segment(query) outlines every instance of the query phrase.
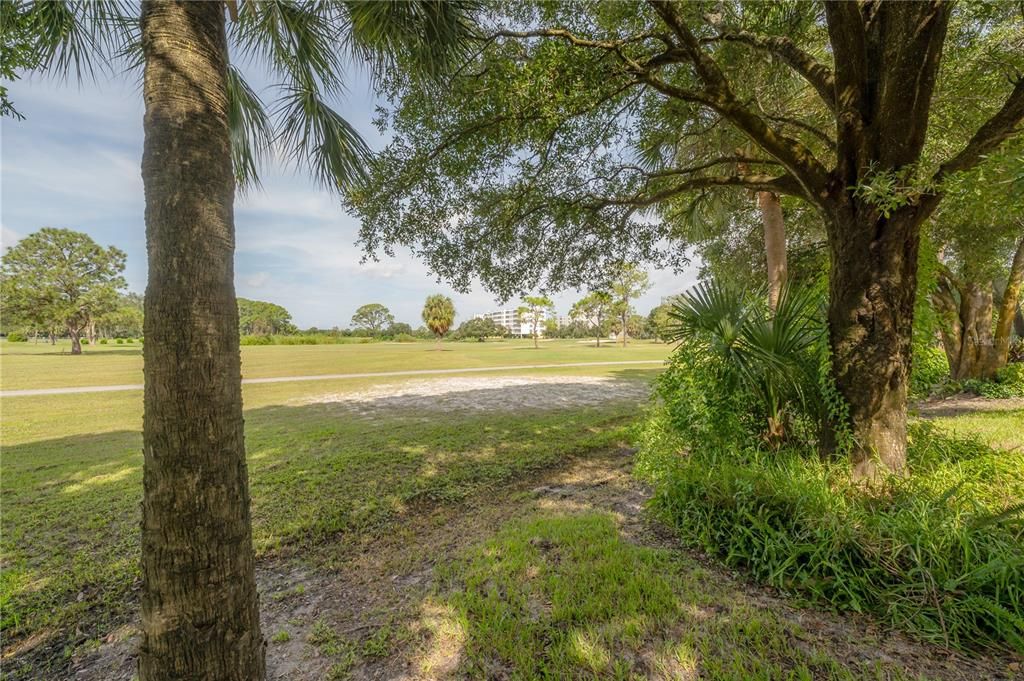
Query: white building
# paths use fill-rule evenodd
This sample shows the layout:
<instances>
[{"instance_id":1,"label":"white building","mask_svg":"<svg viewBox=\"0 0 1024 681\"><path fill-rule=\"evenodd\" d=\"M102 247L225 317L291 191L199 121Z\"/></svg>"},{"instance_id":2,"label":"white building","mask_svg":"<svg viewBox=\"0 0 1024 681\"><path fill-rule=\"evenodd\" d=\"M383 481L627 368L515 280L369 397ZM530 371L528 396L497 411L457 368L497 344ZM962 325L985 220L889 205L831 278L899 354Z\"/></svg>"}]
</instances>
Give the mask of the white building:
<instances>
[{"instance_id":1,"label":"white building","mask_svg":"<svg viewBox=\"0 0 1024 681\"><path fill-rule=\"evenodd\" d=\"M476 315L476 318L489 319L506 329L510 335L521 337L534 337L533 315L524 315L522 318L516 308L510 308ZM541 311L538 333L539 338L544 336L544 325L547 314Z\"/></svg>"}]
</instances>

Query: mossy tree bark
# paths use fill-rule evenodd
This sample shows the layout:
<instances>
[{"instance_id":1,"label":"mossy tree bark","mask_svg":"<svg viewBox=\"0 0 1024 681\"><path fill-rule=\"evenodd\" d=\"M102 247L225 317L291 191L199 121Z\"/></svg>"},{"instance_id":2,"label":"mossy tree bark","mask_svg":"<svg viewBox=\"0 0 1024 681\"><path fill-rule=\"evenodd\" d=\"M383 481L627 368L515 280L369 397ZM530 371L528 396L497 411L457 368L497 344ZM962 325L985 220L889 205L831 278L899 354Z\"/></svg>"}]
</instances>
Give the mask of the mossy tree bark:
<instances>
[{"instance_id":1,"label":"mossy tree bark","mask_svg":"<svg viewBox=\"0 0 1024 681\"><path fill-rule=\"evenodd\" d=\"M259 680L265 677L264 644L259 624L243 431L238 319L233 282L234 225L233 220L234 179L231 166L226 84L228 62L223 2L175 2L142 2L142 37L145 60L145 138L142 168L149 267L145 301L144 486L142 533L142 635L138 668L142 681L177 679Z\"/></svg>"}]
</instances>

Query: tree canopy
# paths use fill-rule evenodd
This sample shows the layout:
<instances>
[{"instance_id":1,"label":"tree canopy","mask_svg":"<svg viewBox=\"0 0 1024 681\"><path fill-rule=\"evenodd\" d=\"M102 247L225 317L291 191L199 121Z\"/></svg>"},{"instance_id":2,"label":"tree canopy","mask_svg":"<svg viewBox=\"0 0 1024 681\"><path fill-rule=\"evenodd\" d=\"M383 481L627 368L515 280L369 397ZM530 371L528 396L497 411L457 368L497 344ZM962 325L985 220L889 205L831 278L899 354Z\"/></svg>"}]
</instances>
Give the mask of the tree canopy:
<instances>
[{"instance_id":1,"label":"tree canopy","mask_svg":"<svg viewBox=\"0 0 1024 681\"><path fill-rule=\"evenodd\" d=\"M282 306L269 302L238 298L237 300L239 316L239 329L241 334L262 335L285 334L295 333L296 328L291 321L291 314Z\"/></svg>"},{"instance_id":2,"label":"tree canopy","mask_svg":"<svg viewBox=\"0 0 1024 681\"><path fill-rule=\"evenodd\" d=\"M68 229L46 227L14 244L2 258L2 282L4 315L10 315L37 329L64 329L72 339L72 354L81 354L80 336L93 321L118 306L118 292L127 285L122 275L125 265L126 254L114 247L102 248L86 234Z\"/></svg>"},{"instance_id":3,"label":"tree canopy","mask_svg":"<svg viewBox=\"0 0 1024 681\"><path fill-rule=\"evenodd\" d=\"M386 306L378 303L371 303L360 306L352 316L351 322L355 328L365 330L369 332L373 335L379 335L394 324L395 319Z\"/></svg>"}]
</instances>

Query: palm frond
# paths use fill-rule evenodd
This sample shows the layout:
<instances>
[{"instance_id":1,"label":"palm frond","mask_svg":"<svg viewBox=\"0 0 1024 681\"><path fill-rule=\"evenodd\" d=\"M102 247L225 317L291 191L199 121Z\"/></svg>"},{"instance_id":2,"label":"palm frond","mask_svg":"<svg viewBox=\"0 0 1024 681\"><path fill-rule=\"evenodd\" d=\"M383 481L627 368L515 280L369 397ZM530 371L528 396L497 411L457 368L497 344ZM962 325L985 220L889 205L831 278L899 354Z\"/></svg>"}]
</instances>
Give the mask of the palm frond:
<instances>
[{"instance_id":1,"label":"palm frond","mask_svg":"<svg viewBox=\"0 0 1024 681\"><path fill-rule=\"evenodd\" d=\"M97 0L89 2L56 1L32 3L26 10L29 25L38 47L38 67L65 76L72 72L79 81L84 76L94 76L98 70L105 70L125 52L125 46L138 42L138 21L136 12L129 2L122 0Z\"/></svg>"},{"instance_id":2,"label":"palm frond","mask_svg":"<svg viewBox=\"0 0 1024 681\"><path fill-rule=\"evenodd\" d=\"M228 104L228 118L230 131L232 163L237 184L242 190L260 186L258 170L261 161L271 147L273 136L273 128L263 103L257 93L251 89L240 73L233 65L228 68L227 86Z\"/></svg>"},{"instance_id":3,"label":"palm frond","mask_svg":"<svg viewBox=\"0 0 1024 681\"><path fill-rule=\"evenodd\" d=\"M307 166L316 180L326 189L341 190L365 179L366 167L372 153L356 130L324 101L315 87L310 84L297 83L283 86L283 93L276 110L279 134L278 139L283 145L286 155L298 164Z\"/></svg>"},{"instance_id":4,"label":"palm frond","mask_svg":"<svg viewBox=\"0 0 1024 681\"><path fill-rule=\"evenodd\" d=\"M345 21L332 3L318 2L298 2L294 0L267 0L263 2L248 2L243 5L238 22L231 25L232 36L243 56L261 63L286 82L302 81L330 94L338 93L343 90L345 66L344 52L337 47L344 41L343 28Z\"/></svg>"},{"instance_id":5,"label":"palm frond","mask_svg":"<svg viewBox=\"0 0 1024 681\"><path fill-rule=\"evenodd\" d=\"M481 5L473 0L349 0L344 2L350 24L345 34L346 44L353 55L367 62L375 74L394 68L402 68L435 79L468 53L467 49L474 34L473 15Z\"/></svg>"}]
</instances>

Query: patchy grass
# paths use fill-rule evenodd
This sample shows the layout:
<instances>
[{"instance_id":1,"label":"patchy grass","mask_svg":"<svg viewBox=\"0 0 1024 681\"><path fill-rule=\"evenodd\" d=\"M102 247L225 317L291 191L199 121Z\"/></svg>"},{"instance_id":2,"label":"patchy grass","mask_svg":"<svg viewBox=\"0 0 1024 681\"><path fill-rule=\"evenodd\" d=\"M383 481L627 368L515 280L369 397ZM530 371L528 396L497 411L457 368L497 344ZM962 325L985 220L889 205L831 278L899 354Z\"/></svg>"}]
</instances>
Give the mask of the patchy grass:
<instances>
[{"instance_id":1,"label":"patchy grass","mask_svg":"<svg viewBox=\"0 0 1024 681\"><path fill-rule=\"evenodd\" d=\"M278 377L346 373L358 373L524 365L541 363L638 360L661 360L668 356L669 345L636 340L625 347L603 344L600 349L576 340L553 340L543 342L537 350L528 339L485 343L443 343L443 351L437 351L433 343L384 343L295 346L246 346L241 348L242 368L244 378ZM142 384L142 345L87 345L80 356L70 356L68 342L56 345L0 342L0 360L3 370L0 380L0 389L5 390L104 385Z\"/></svg>"},{"instance_id":2,"label":"patchy grass","mask_svg":"<svg viewBox=\"0 0 1024 681\"><path fill-rule=\"evenodd\" d=\"M981 411L949 417L936 418L931 421L944 431L955 437L967 435L974 436L992 447L1010 452L1024 453L1024 408L1006 411Z\"/></svg>"},{"instance_id":3,"label":"patchy grass","mask_svg":"<svg viewBox=\"0 0 1024 681\"><path fill-rule=\"evenodd\" d=\"M334 563L425 505L452 504L558 462L574 454L609 445L623 438L623 428L636 406L622 402L586 410L533 411L528 416L512 411L467 415L409 411L365 419L336 404L290 405L310 384L277 384L246 387L246 423L255 546L259 557L300 554L323 565ZM64 649L66 654L129 619L134 612L138 582L141 476L140 393L11 398L4 401L4 468L0 488L4 499L3 566L0 588L5 655ZM367 382L324 383L315 387L331 391Z\"/></svg>"},{"instance_id":4,"label":"patchy grass","mask_svg":"<svg viewBox=\"0 0 1024 681\"><path fill-rule=\"evenodd\" d=\"M430 650L448 650L442 661L427 654L420 661L420 672L427 677L538 679L691 679L894 679L915 678L894 664L868 660L843 661L838 650L819 645L809 631L772 608L759 607L732 584L675 550L637 545L624 539L610 513L550 515L512 522L491 539L470 550L443 571L440 590L424 608L435 617Z\"/></svg>"}]
</instances>

